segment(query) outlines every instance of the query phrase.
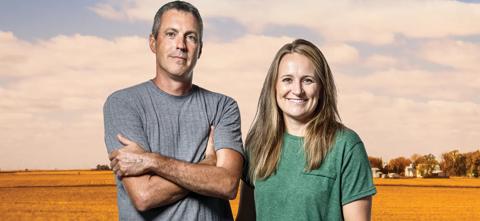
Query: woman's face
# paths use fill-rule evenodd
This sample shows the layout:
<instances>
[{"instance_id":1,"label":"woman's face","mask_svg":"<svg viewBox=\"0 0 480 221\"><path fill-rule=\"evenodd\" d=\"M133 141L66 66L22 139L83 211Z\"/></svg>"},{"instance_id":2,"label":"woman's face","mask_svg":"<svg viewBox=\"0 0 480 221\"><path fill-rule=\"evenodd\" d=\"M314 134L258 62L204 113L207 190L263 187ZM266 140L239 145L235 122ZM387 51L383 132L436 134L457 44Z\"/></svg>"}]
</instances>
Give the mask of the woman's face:
<instances>
[{"instance_id":1,"label":"woman's face","mask_svg":"<svg viewBox=\"0 0 480 221\"><path fill-rule=\"evenodd\" d=\"M283 56L279 64L278 75L276 85L276 100L279 107L283 111L283 116L286 122L295 121L299 123L307 123L311 118L318 104L320 93L320 83L318 78L316 77L313 63L305 56L297 53L291 53Z\"/></svg>"}]
</instances>

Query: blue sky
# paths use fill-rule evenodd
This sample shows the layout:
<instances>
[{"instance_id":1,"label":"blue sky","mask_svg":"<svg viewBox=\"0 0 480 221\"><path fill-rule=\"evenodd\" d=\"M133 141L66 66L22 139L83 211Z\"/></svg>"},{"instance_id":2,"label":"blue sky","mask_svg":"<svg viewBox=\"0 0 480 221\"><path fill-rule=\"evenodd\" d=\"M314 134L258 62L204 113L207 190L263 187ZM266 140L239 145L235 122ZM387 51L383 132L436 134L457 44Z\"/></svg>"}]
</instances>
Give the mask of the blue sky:
<instances>
[{"instance_id":1,"label":"blue sky","mask_svg":"<svg viewBox=\"0 0 480 221\"><path fill-rule=\"evenodd\" d=\"M116 36L148 34L151 27L151 23L144 21L114 21L102 18L93 12L90 8L94 6L99 1L91 0L72 1L50 0L35 1L31 0L27 1L4 0L0 2L0 28L4 31L13 31L19 38L31 41L46 39L59 35L71 35L76 34L89 35L93 35L110 39Z\"/></svg>"}]
</instances>

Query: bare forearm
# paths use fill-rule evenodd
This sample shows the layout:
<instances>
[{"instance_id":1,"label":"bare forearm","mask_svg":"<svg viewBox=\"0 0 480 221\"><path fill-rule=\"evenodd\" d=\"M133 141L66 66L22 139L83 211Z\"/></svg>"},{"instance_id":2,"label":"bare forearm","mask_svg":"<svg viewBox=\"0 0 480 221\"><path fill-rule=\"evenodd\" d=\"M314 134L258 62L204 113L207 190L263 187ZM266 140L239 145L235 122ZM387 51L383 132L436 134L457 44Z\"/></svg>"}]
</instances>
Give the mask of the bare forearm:
<instances>
[{"instance_id":1,"label":"bare forearm","mask_svg":"<svg viewBox=\"0 0 480 221\"><path fill-rule=\"evenodd\" d=\"M153 175L141 175L143 176L131 177L124 177L122 181L128 194L137 210L144 211L150 209L167 205L174 203L183 198L189 193L189 191L161 177Z\"/></svg>"},{"instance_id":2,"label":"bare forearm","mask_svg":"<svg viewBox=\"0 0 480 221\"><path fill-rule=\"evenodd\" d=\"M189 190L203 195L226 199L231 199L235 198L237 192L239 180L239 173L232 173L227 169L220 166L216 166L203 164L193 164L173 159L156 154L149 155L154 159L152 164L149 170L154 173L175 183Z\"/></svg>"},{"instance_id":3,"label":"bare forearm","mask_svg":"<svg viewBox=\"0 0 480 221\"><path fill-rule=\"evenodd\" d=\"M372 197L368 196L361 199L357 200L345 205L342 207L343 211L344 219L346 221L356 220L361 221L369 221L371 218L371 216Z\"/></svg>"}]
</instances>

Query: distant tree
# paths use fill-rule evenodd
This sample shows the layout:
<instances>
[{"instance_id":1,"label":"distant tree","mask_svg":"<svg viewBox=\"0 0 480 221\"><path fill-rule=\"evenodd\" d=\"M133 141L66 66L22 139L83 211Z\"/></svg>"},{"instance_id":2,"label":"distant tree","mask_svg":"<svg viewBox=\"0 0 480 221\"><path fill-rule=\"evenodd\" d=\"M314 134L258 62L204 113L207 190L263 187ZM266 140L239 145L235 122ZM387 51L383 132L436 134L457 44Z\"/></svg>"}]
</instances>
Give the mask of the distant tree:
<instances>
[{"instance_id":1,"label":"distant tree","mask_svg":"<svg viewBox=\"0 0 480 221\"><path fill-rule=\"evenodd\" d=\"M480 169L480 150L477 150L477 151L465 153L466 163L466 175L470 176L471 177L479 177Z\"/></svg>"},{"instance_id":2,"label":"distant tree","mask_svg":"<svg viewBox=\"0 0 480 221\"><path fill-rule=\"evenodd\" d=\"M96 169L97 170L111 170L109 166L109 165L104 164L106 165L97 164Z\"/></svg>"},{"instance_id":3,"label":"distant tree","mask_svg":"<svg viewBox=\"0 0 480 221\"><path fill-rule=\"evenodd\" d=\"M411 160L404 157L399 157L397 158L391 159L387 165L387 168L388 172L391 172L399 174L404 175L405 168L412 163Z\"/></svg>"},{"instance_id":4,"label":"distant tree","mask_svg":"<svg viewBox=\"0 0 480 221\"><path fill-rule=\"evenodd\" d=\"M385 173L387 173L387 171L385 167L384 166L382 158L379 158L370 156L368 157L370 164L371 168L376 168L380 169L380 172Z\"/></svg>"},{"instance_id":5,"label":"distant tree","mask_svg":"<svg viewBox=\"0 0 480 221\"><path fill-rule=\"evenodd\" d=\"M369 156L368 155L368 159L370 163L371 168L377 168L381 169L383 166L383 160L380 158Z\"/></svg>"},{"instance_id":6,"label":"distant tree","mask_svg":"<svg viewBox=\"0 0 480 221\"><path fill-rule=\"evenodd\" d=\"M432 175L436 165L438 165L438 162L433 154L428 154L418 158L414 161L414 163L416 166L417 171L419 171L421 176L430 176Z\"/></svg>"},{"instance_id":7,"label":"distant tree","mask_svg":"<svg viewBox=\"0 0 480 221\"><path fill-rule=\"evenodd\" d=\"M417 163L418 159L424 157L421 155L416 153L414 154L410 157L411 162L415 164Z\"/></svg>"},{"instance_id":8,"label":"distant tree","mask_svg":"<svg viewBox=\"0 0 480 221\"><path fill-rule=\"evenodd\" d=\"M440 165L441 169L449 175L452 176L465 176L467 172L467 159L465 155L461 153L457 150L452 150L454 151L447 152L442 154L442 159Z\"/></svg>"}]
</instances>

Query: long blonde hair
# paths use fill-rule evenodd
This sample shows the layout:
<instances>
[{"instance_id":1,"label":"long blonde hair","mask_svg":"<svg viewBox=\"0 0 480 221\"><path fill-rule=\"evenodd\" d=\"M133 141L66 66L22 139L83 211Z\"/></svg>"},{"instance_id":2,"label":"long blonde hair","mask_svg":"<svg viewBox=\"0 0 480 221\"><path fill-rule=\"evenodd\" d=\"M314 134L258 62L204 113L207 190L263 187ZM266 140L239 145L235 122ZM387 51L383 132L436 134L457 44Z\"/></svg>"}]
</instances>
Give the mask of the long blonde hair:
<instances>
[{"instance_id":1,"label":"long blonde hair","mask_svg":"<svg viewBox=\"0 0 480 221\"><path fill-rule=\"evenodd\" d=\"M297 53L306 56L313 64L315 68L315 74L320 83L320 95L318 103L312 118L307 123L306 131L304 137L304 146L306 161L305 170L307 171L319 168L323 160L333 144L336 132L343 127L338 113L336 97L336 89L331 71L326 60L321 52L315 45L308 41L302 39L298 39L289 44L284 45L277 53L267 73L260 96L255 117L251 127L247 135L245 144L249 160L249 176L252 181L267 178L276 171L280 159L282 139L286 130L282 112L277 105L275 87L278 75L278 70L280 62L284 55L293 53Z\"/></svg>"}]
</instances>

